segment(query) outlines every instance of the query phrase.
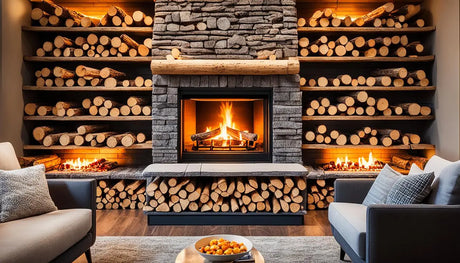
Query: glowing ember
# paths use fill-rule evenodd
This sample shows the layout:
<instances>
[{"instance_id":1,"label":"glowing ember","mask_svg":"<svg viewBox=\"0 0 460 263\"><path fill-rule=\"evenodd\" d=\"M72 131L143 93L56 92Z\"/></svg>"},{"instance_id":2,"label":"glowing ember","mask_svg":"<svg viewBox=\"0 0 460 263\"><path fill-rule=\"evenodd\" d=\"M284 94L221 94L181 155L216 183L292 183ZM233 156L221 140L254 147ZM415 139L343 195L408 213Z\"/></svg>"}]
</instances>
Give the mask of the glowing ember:
<instances>
[{"instance_id":1,"label":"glowing ember","mask_svg":"<svg viewBox=\"0 0 460 263\"><path fill-rule=\"evenodd\" d=\"M107 171L115 168L119 166L117 162L111 162L104 159L93 159L95 160L81 159L79 158L75 160L69 160L59 166L59 171L81 171L100 172Z\"/></svg>"},{"instance_id":2,"label":"glowing ember","mask_svg":"<svg viewBox=\"0 0 460 263\"><path fill-rule=\"evenodd\" d=\"M331 171L378 171L382 169L384 165L384 163L373 158L371 151L369 155L367 162L364 157L359 157L357 162L349 160L347 155L343 161L339 157L335 162L333 161L327 164L323 165L324 170Z\"/></svg>"}]
</instances>

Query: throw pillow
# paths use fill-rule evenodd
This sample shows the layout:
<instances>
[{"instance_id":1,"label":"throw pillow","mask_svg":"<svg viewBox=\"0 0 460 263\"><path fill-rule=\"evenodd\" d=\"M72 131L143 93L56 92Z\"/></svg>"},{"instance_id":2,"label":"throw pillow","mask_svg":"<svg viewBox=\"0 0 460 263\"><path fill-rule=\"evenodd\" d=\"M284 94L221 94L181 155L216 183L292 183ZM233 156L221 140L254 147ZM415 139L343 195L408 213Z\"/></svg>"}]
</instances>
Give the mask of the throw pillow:
<instances>
[{"instance_id":1,"label":"throw pillow","mask_svg":"<svg viewBox=\"0 0 460 263\"><path fill-rule=\"evenodd\" d=\"M460 204L460 160L447 166L441 171L440 175L437 180L438 181L438 185L433 191L432 195L434 200L434 204L445 205L456 205Z\"/></svg>"},{"instance_id":2,"label":"throw pillow","mask_svg":"<svg viewBox=\"0 0 460 263\"><path fill-rule=\"evenodd\" d=\"M429 172L431 173L426 173L410 175L402 177L395 183L389 192L387 197L386 204L415 204L420 203L427 197L431 190L431 184L435 177L434 172Z\"/></svg>"},{"instance_id":3,"label":"throw pillow","mask_svg":"<svg viewBox=\"0 0 460 263\"><path fill-rule=\"evenodd\" d=\"M368 206L372 204L385 204L387 197L388 193L395 183L402 175L396 171L392 169L389 165L385 165L377 177L368 193L363 201L363 205Z\"/></svg>"},{"instance_id":4,"label":"throw pillow","mask_svg":"<svg viewBox=\"0 0 460 263\"><path fill-rule=\"evenodd\" d=\"M22 218L41 214L57 210L57 208L50 196L45 174L45 165L39 165L22 169L8 171L0 170L0 223L6 222Z\"/></svg>"}]
</instances>

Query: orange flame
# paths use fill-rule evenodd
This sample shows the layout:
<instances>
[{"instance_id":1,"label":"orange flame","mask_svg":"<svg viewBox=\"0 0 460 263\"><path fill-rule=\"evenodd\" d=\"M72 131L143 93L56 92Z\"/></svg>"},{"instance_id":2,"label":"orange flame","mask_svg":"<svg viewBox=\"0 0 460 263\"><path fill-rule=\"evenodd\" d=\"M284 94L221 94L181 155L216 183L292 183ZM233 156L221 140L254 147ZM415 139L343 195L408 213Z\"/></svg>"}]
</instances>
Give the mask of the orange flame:
<instances>
[{"instance_id":1,"label":"orange flame","mask_svg":"<svg viewBox=\"0 0 460 263\"><path fill-rule=\"evenodd\" d=\"M89 166L92 163L97 161L97 159L92 160L76 158L78 159L74 160L68 160L62 164L67 166L67 165L73 170L82 170Z\"/></svg>"},{"instance_id":2,"label":"orange flame","mask_svg":"<svg viewBox=\"0 0 460 263\"><path fill-rule=\"evenodd\" d=\"M370 152L369 155L367 162L366 159L363 157L359 157L358 160L359 168L362 168L369 169L370 167L375 165L375 160L372 155L372 152ZM335 164L341 166L342 164L344 168L348 168L350 162L347 155L345 157L344 163L338 156ZM355 162L352 162L352 166L353 164Z\"/></svg>"}]
</instances>

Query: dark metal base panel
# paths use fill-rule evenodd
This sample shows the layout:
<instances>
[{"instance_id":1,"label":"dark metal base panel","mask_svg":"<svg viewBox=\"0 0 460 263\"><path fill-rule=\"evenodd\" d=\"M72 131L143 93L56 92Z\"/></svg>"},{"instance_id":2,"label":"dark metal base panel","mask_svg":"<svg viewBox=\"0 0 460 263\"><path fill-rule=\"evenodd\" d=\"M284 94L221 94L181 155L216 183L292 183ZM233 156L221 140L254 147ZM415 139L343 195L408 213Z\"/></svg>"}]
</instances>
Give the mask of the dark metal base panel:
<instances>
[{"instance_id":1,"label":"dark metal base panel","mask_svg":"<svg viewBox=\"0 0 460 263\"><path fill-rule=\"evenodd\" d=\"M148 225L304 225L304 215L148 215Z\"/></svg>"}]
</instances>

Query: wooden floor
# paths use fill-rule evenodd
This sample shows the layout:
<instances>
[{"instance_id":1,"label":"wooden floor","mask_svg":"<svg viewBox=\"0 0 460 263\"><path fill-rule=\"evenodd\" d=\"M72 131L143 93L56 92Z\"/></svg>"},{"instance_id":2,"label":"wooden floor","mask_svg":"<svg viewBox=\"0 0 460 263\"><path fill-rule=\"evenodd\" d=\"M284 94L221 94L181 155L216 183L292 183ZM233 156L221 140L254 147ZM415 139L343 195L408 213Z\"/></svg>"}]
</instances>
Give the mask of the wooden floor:
<instances>
[{"instance_id":1,"label":"wooden floor","mask_svg":"<svg viewBox=\"0 0 460 263\"><path fill-rule=\"evenodd\" d=\"M141 210L99 210L97 213L97 221L96 223L98 236L198 236L222 233L234 234L248 236L323 236L332 235L327 217L327 210L315 211L309 211L304 219L305 224L301 226L258 226L254 225L244 226L148 226L146 217Z\"/></svg>"},{"instance_id":2,"label":"wooden floor","mask_svg":"<svg viewBox=\"0 0 460 263\"><path fill-rule=\"evenodd\" d=\"M199 236L224 233L248 236L327 236L332 235L327 217L327 210L315 211L309 211L304 218L304 225L300 226L258 226L254 225L246 226L147 226L147 216L144 215L142 210L98 210L96 220L97 236ZM87 262L83 254L73 263L85 263Z\"/></svg>"}]
</instances>

